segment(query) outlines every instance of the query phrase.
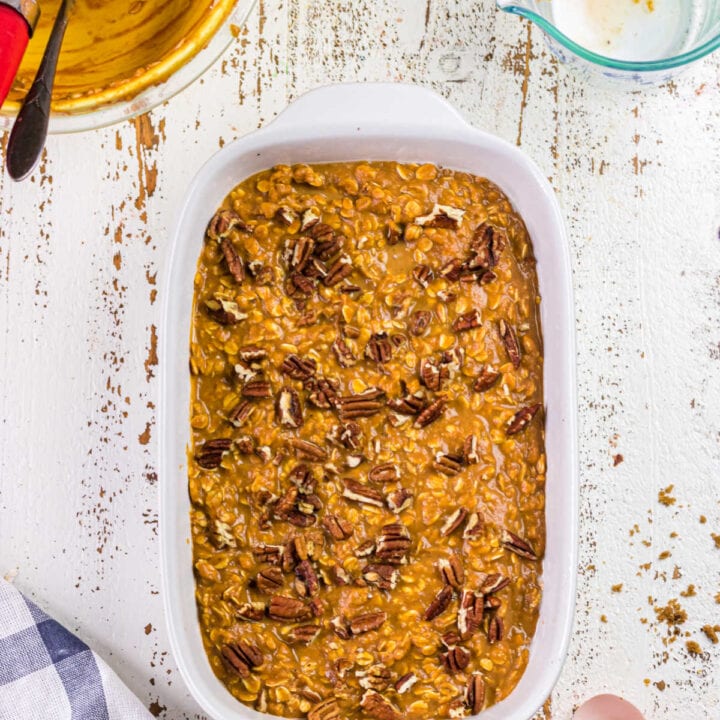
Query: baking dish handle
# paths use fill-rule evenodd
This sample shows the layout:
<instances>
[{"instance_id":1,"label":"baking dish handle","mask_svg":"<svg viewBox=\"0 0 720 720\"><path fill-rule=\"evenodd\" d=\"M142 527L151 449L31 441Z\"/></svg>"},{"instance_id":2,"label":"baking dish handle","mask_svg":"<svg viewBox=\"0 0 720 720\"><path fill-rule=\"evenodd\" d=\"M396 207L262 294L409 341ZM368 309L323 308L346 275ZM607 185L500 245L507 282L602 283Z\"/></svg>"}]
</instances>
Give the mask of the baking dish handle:
<instances>
[{"instance_id":1,"label":"baking dish handle","mask_svg":"<svg viewBox=\"0 0 720 720\"><path fill-rule=\"evenodd\" d=\"M289 105L270 125L275 129L306 129L338 125L345 127L354 125L360 130L367 128L401 124L410 127L418 126L467 127L467 123L455 109L437 93L419 86L401 83L348 83L324 86L305 93Z\"/></svg>"}]
</instances>

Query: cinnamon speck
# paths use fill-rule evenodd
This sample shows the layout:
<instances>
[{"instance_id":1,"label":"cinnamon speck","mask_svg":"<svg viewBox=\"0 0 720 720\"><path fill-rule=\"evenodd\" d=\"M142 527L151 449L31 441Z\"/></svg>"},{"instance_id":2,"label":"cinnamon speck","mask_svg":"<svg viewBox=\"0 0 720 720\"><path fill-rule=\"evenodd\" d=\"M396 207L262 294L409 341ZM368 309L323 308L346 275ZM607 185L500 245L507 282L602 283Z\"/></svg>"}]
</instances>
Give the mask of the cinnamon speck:
<instances>
[{"instance_id":1,"label":"cinnamon speck","mask_svg":"<svg viewBox=\"0 0 720 720\"><path fill-rule=\"evenodd\" d=\"M152 624L150 623L149 623L145 626L144 631L146 635L148 635L152 632L153 628Z\"/></svg>"},{"instance_id":2,"label":"cinnamon speck","mask_svg":"<svg viewBox=\"0 0 720 720\"><path fill-rule=\"evenodd\" d=\"M697 656L702 654L702 649L700 645L695 641L687 641L686 646L688 653L693 656Z\"/></svg>"},{"instance_id":3,"label":"cinnamon speck","mask_svg":"<svg viewBox=\"0 0 720 720\"><path fill-rule=\"evenodd\" d=\"M666 689L666 682L661 680L654 683L653 683L658 690L662 692Z\"/></svg>"},{"instance_id":4,"label":"cinnamon speck","mask_svg":"<svg viewBox=\"0 0 720 720\"><path fill-rule=\"evenodd\" d=\"M608 621L607 616L604 614L603 613L600 617L600 621L603 623L607 623Z\"/></svg>"},{"instance_id":5,"label":"cinnamon speck","mask_svg":"<svg viewBox=\"0 0 720 720\"><path fill-rule=\"evenodd\" d=\"M662 551L658 556L659 561L660 560L664 560L670 557L671 557L672 553L671 552L666 550L667 551Z\"/></svg>"},{"instance_id":6,"label":"cinnamon speck","mask_svg":"<svg viewBox=\"0 0 720 720\"><path fill-rule=\"evenodd\" d=\"M683 597L692 597L696 595L696 590L694 584L689 584L686 590L685 591L681 591L680 595Z\"/></svg>"},{"instance_id":7,"label":"cinnamon speck","mask_svg":"<svg viewBox=\"0 0 720 720\"><path fill-rule=\"evenodd\" d=\"M678 631L676 627L686 622L687 618L687 613L680 605L676 599L670 599L666 606L657 606L654 608L658 622L665 622L669 628L674 628Z\"/></svg>"},{"instance_id":8,"label":"cinnamon speck","mask_svg":"<svg viewBox=\"0 0 720 720\"><path fill-rule=\"evenodd\" d=\"M612 586L611 587L611 591L614 593L619 593L622 591L623 587L623 583L619 583Z\"/></svg>"},{"instance_id":9,"label":"cinnamon speck","mask_svg":"<svg viewBox=\"0 0 720 720\"><path fill-rule=\"evenodd\" d=\"M659 491L658 496L658 501L662 504L666 506L670 506L676 504L676 498L672 497L671 494L675 486L671 484L666 488Z\"/></svg>"},{"instance_id":10,"label":"cinnamon speck","mask_svg":"<svg viewBox=\"0 0 720 720\"><path fill-rule=\"evenodd\" d=\"M708 521L707 520L706 516L702 515L700 515L699 520L700 524L704 524Z\"/></svg>"},{"instance_id":11,"label":"cinnamon speck","mask_svg":"<svg viewBox=\"0 0 720 720\"><path fill-rule=\"evenodd\" d=\"M716 548L720 549L720 534L712 533L711 536L713 538Z\"/></svg>"},{"instance_id":12,"label":"cinnamon speck","mask_svg":"<svg viewBox=\"0 0 720 720\"><path fill-rule=\"evenodd\" d=\"M624 458L622 454L619 453L613 456L613 466L616 467L624 461Z\"/></svg>"}]
</instances>

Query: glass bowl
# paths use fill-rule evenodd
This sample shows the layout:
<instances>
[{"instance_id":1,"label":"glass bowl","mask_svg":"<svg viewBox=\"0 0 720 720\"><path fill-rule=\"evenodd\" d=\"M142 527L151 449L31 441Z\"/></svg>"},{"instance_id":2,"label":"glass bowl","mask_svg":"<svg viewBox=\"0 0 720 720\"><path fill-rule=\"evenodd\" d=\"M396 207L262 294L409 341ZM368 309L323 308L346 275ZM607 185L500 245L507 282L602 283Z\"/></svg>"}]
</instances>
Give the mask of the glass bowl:
<instances>
[{"instance_id":1,"label":"glass bowl","mask_svg":"<svg viewBox=\"0 0 720 720\"><path fill-rule=\"evenodd\" d=\"M139 69L134 69L132 60L127 60L127 74L86 92L66 92L53 100L49 132L58 134L96 129L128 119L147 111L172 97L202 75L229 46L245 22L257 0L216 0L190 24L188 33L181 36L169 36L170 46L164 47L154 38L136 49L139 54L142 48L144 59L151 59ZM0 131L11 127L21 103L21 92L11 92L0 113ZM90 47L93 40L92 31L81 27L76 42ZM46 18L46 33L52 23L54 12L50 10L50 16ZM129 15L133 7L141 8L147 3L137 2L124 12ZM90 67L76 75L80 81L84 81L83 72L92 73L94 69ZM188 13L197 13L197 6L193 0ZM68 33L72 30L73 19L77 22L79 18L71 15ZM42 43L43 39L40 26L35 39ZM119 64L125 56L126 44L120 52ZM62 70L63 57L61 52L58 72ZM87 5L86 14L92 13L91 5ZM83 11L80 2L75 9ZM33 80L31 72L27 84ZM50 4L44 2L43 10ZM26 60L38 59L26 56Z\"/></svg>"}]
</instances>

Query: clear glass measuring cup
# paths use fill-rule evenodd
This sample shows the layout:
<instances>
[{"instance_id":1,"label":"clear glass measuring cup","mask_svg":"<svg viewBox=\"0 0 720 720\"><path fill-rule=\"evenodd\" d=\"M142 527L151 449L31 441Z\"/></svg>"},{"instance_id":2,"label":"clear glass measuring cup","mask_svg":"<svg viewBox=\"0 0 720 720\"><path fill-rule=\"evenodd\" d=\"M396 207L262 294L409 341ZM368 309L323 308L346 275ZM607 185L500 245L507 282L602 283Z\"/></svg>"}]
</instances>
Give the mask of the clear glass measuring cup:
<instances>
[{"instance_id":1,"label":"clear glass measuring cup","mask_svg":"<svg viewBox=\"0 0 720 720\"><path fill-rule=\"evenodd\" d=\"M539 26L546 35L550 49L563 62L613 80L625 81L631 84L653 84L667 81L690 63L697 61L720 47L720 0L497 0L497 6L504 11L527 18Z\"/></svg>"}]
</instances>

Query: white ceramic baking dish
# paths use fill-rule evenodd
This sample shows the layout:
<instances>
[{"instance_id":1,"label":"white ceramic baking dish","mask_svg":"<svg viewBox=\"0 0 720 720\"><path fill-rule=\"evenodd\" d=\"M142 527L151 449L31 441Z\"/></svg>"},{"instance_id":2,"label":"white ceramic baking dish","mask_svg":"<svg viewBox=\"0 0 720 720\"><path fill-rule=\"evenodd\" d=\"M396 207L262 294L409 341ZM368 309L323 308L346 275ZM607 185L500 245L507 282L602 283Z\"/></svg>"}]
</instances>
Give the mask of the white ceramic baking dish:
<instances>
[{"instance_id":1,"label":"white ceramic baking dish","mask_svg":"<svg viewBox=\"0 0 720 720\"><path fill-rule=\"evenodd\" d=\"M265 717L236 701L212 673L203 648L197 618L192 567L185 451L189 442L189 389L188 358L194 273L209 218L234 186L252 174L276 164L362 160L424 161L485 176L501 186L525 221L534 244L542 299L541 312L545 344L546 437L548 466L546 515L547 547L543 565L544 595L527 671L510 697L482 713L483 720L528 720L551 693L566 655L574 608L577 550L577 476L574 320L570 260L563 221L552 189L537 167L515 147L468 125L452 107L438 95L415 86L392 84L350 84L320 88L299 98L266 127L223 148L201 170L190 187L174 235L166 277L161 352L160 459L160 523L164 598L172 647L182 676L199 704L214 720L235 720Z\"/></svg>"}]
</instances>

